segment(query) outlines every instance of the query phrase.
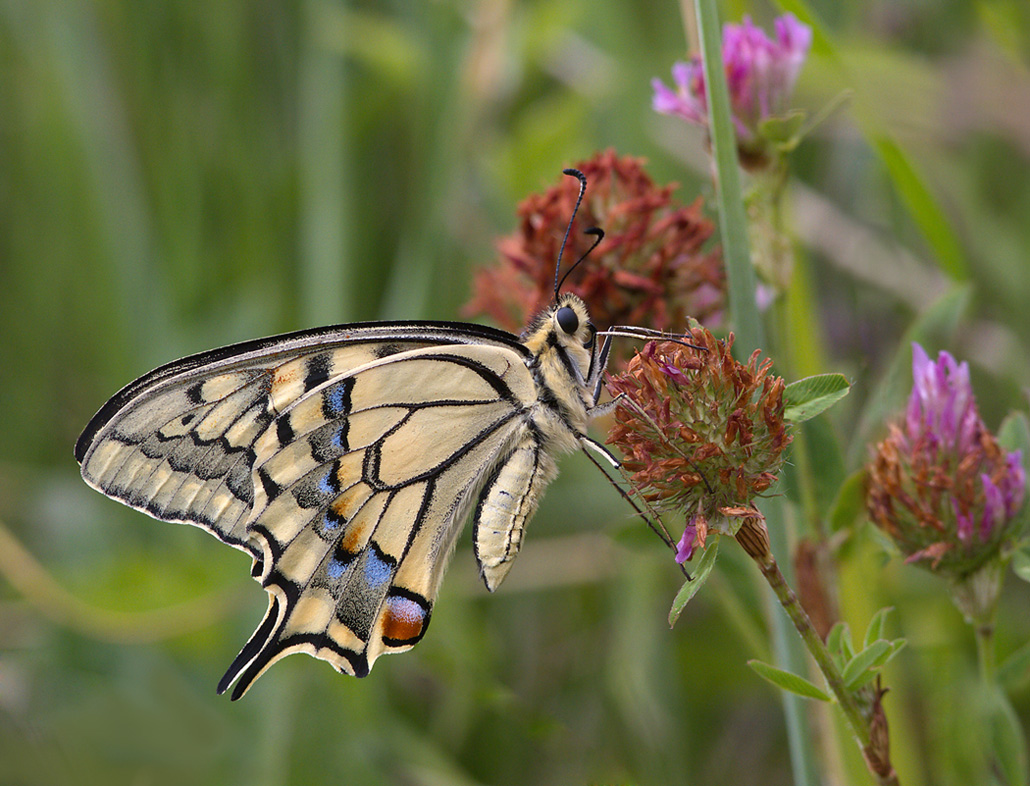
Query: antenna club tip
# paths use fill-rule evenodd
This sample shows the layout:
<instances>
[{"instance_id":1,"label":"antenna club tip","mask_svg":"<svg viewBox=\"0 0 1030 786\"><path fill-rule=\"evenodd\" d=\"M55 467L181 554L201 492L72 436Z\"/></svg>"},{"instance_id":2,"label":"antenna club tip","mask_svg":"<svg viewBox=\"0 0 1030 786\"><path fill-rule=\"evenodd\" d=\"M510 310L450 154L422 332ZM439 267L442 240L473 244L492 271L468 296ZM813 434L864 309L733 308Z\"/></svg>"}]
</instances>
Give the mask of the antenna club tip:
<instances>
[{"instance_id":1,"label":"antenna club tip","mask_svg":"<svg viewBox=\"0 0 1030 786\"><path fill-rule=\"evenodd\" d=\"M563 169L563 174L575 177L581 181L585 183L586 179L585 175L579 170L571 167Z\"/></svg>"}]
</instances>

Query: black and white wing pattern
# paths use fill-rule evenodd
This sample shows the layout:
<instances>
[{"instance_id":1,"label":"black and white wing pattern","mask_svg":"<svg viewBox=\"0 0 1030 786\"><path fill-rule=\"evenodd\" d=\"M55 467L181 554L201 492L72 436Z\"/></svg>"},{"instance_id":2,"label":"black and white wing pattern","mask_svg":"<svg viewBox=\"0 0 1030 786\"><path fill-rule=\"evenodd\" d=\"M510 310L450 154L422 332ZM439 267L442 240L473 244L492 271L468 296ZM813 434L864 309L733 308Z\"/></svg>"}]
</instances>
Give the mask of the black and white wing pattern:
<instances>
[{"instance_id":1,"label":"black and white wing pattern","mask_svg":"<svg viewBox=\"0 0 1030 786\"><path fill-rule=\"evenodd\" d=\"M267 614L218 685L221 693L238 679L232 698L239 698L271 663L288 654L305 651L352 675L365 676L379 654L408 650L424 636L446 563L465 521L472 518L474 550L487 588L495 589L506 575L544 486L555 476L555 457L590 443L583 433L599 392L607 348L599 348L583 302L567 294L536 320L522 342L506 332L461 323L370 323L312 330L213 350L165 365L125 387L96 414L79 439L75 453L86 481L101 492L159 519L195 524L253 557L252 575L270 593Z\"/></svg>"}]
</instances>

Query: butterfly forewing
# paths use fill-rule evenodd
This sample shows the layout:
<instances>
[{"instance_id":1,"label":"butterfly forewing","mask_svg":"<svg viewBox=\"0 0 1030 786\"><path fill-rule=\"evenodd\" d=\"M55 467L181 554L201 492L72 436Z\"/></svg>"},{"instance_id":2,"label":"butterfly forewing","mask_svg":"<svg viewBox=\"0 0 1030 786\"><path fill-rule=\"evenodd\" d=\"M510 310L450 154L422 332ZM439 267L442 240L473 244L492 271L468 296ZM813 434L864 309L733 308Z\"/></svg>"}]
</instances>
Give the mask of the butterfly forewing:
<instances>
[{"instance_id":1,"label":"butterfly forewing","mask_svg":"<svg viewBox=\"0 0 1030 786\"><path fill-rule=\"evenodd\" d=\"M471 340L492 346L509 346L515 342L509 334L477 326L474 332L447 322L419 325L383 323L314 330L231 346L182 359L151 372L120 391L95 416L80 437L75 450L85 480L102 492L162 520L192 523L205 528L230 545L254 553L244 528L254 502L252 448L281 410L307 390L325 382L331 369L352 369L398 351Z\"/></svg>"},{"instance_id":2,"label":"butterfly forewing","mask_svg":"<svg viewBox=\"0 0 1030 786\"><path fill-rule=\"evenodd\" d=\"M574 334L564 334L553 317L558 305L536 322L525 343L499 330L452 323L384 323L321 329L215 350L164 366L121 390L92 420L75 447L85 479L100 491L161 519L197 524L255 558L252 573L269 592L268 613L218 685L221 692L238 679L233 698L238 698L274 661L293 652L308 652L351 674L364 677L380 653L407 650L424 635L447 560L466 518L473 518L475 551L487 586L493 590L507 573L542 490L555 474L555 455L578 447L601 370L585 308L578 299L563 295L562 304L575 306L582 314Z\"/></svg>"}]
</instances>

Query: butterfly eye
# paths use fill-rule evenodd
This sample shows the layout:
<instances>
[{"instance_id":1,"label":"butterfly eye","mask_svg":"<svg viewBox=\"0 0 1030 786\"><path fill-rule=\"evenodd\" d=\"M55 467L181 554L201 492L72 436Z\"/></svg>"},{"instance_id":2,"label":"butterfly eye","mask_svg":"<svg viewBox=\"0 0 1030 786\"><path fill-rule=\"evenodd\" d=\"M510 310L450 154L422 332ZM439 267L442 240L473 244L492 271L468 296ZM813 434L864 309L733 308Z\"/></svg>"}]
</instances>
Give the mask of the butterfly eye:
<instances>
[{"instance_id":1,"label":"butterfly eye","mask_svg":"<svg viewBox=\"0 0 1030 786\"><path fill-rule=\"evenodd\" d=\"M573 309L567 306L563 306L556 311L555 318L561 329L567 334L574 334L579 326L579 318Z\"/></svg>"}]
</instances>

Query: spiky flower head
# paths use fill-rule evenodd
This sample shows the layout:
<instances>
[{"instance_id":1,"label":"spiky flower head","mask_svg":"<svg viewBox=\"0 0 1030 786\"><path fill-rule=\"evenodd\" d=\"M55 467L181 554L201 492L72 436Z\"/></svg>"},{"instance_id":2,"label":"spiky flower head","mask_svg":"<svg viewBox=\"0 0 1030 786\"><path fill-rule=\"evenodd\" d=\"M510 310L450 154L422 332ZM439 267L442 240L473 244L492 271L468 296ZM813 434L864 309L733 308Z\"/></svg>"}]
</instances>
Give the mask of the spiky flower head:
<instances>
[{"instance_id":1,"label":"spiky flower head","mask_svg":"<svg viewBox=\"0 0 1030 786\"><path fill-rule=\"evenodd\" d=\"M608 381L612 394L622 394L608 440L624 453L623 465L635 491L654 508L683 514L688 524L678 547L677 561L689 559L711 528L734 536L743 525L753 537L765 525L753 499L770 488L782 464L784 450L792 440L783 417L784 381L770 373L772 360L760 361L757 350L744 365L732 357L733 335L721 342L703 327L693 327L683 339L694 347L676 342L649 343L629 363L626 371Z\"/></svg>"},{"instance_id":2,"label":"spiky flower head","mask_svg":"<svg viewBox=\"0 0 1030 786\"><path fill-rule=\"evenodd\" d=\"M703 214L700 199L685 207L672 199L673 185L657 187L643 169L643 160L619 156L610 150L575 165L589 181L585 198L570 234L563 264L566 269L588 250L594 239L583 230L597 226L606 232L604 240L570 277L563 288L580 296L589 305L593 322L599 326L636 325L662 330L679 330L688 315L717 321L725 303L725 274L720 254L706 247L715 227ZM544 193L529 196L519 207L520 229L498 241L501 263L476 274L474 296L465 308L466 315L486 314L503 327L516 332L553 299L555 267L561 242L578 195L579 185L574 178L564 177Z\"/></svg>"},{"instance_id":3,"label":"spiky flower head","mask_svg":"<svg viewBox=\"0 0 1030 786\"><path fill-rule=\"evenodd\" d=\"M730 97L733 121L741 148L748 152L758 152L762 147L762 123L768 119L783 116L786 112L798 76L812 42L812 30L789 13L775 19L775 38L771 39L746 16L741 25L726 24L723 29L723 58ZM653 107L658 112L682 117L690 122L708 127L707 93L701 59L695 56L689 62L677 62L672 69L674 87L670 88L659 79L653 79Z\"/></svg>"},{"instance_id":4,"label":"spiky flower head","mask_svg":"<svg viewBox=\"0 0 1030 786\"><path fill-rule=\"evenodd\" d=\"M959 363L948 353L942 351L934 362L918 344L913 344L913 367L914 385L905 415L890 426L887 438L877 445L868 472L867 507L872 520L891 537L909 561L956 578L971 574L997 554L1001 548L1016 537L1016 516L1024 501L1026 479L1020 451L1005 452L980 418L973 395L967 362Z\"/></svg>"}]
</instances>

